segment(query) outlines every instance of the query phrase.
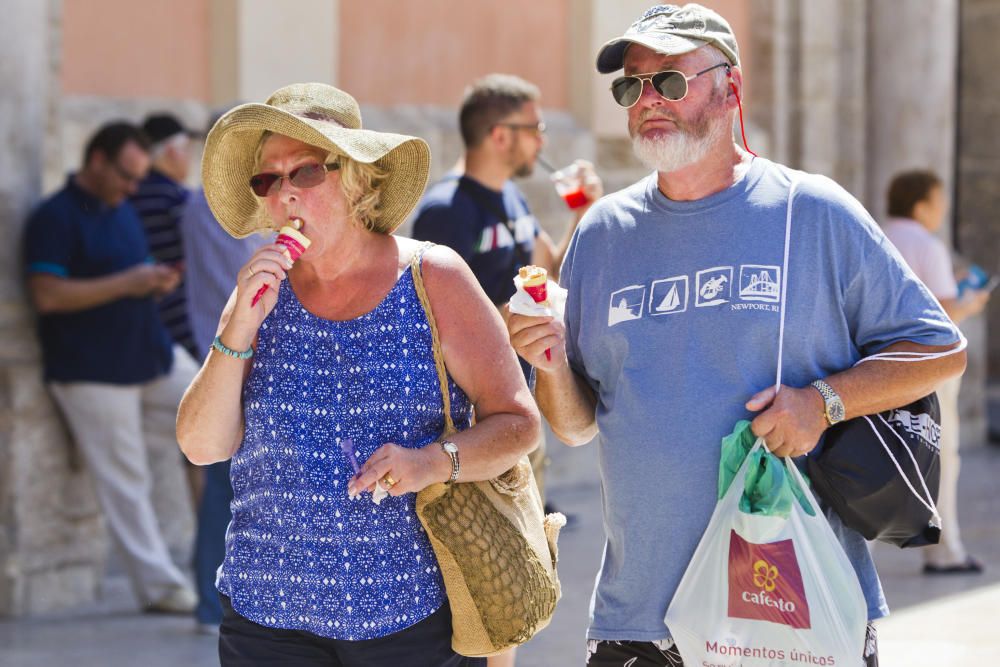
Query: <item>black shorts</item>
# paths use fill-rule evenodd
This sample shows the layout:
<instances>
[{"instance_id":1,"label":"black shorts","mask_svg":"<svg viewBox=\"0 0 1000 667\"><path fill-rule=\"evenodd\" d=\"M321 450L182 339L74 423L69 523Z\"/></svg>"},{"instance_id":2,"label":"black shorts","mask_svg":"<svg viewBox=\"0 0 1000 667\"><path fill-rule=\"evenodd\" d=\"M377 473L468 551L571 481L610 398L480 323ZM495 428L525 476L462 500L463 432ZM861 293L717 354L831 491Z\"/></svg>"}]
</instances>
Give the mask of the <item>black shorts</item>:
<instances>
[{"instance_id":1,"label":"black shorts","mask_svg":"<svg viewBox=\"0 0 1000 667\"><path fill-rule=\"evenodd\" d=\"M427 618L409 627L381 638L355 641L329 639L305 631L271 628L254 623L234 611L228 597L220 595L223 611L219 642L220 664L224 667L313 667L370 667L383 665L397 667L485 667L485 658L471 658L460 656L452 651L450 644L452 631L450 609L447 603Z\"/></svg>"},{"instance_id":2,"label":"black shorts","mask_svg":"<svg viewBox=\"0 0 1000 667\"><path fill-rule=\"evenodd\" d=\"M682 659L675 646L661 646L653 642L629 641L597 641L591 640L588 644L588 654L587 667L685 667ZM867 628L863 660L863 667L878 667L877 634L873 625L869 624Z\"/></svg>"}]
</instances>

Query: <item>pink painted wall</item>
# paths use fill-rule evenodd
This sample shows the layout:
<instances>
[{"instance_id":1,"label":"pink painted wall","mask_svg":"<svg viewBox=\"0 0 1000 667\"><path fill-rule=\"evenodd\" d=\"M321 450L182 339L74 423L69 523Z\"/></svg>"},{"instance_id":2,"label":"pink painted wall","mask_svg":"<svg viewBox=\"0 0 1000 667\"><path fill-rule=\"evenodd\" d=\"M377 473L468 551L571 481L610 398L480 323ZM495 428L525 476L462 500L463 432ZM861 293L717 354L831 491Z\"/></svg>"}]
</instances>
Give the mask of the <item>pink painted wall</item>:
<instances>
[{"instance_id":1,"label":"pink painted wall","mask_svg":"<svg viewBox=\"0 0 1000 667\"><path fill-rule=\"evenodd\" d=\"M567 77L569 0L505 0L501 2L430 0L415 2L392 0L366 0L340 3L339 85L363 102L382 105L415 104L457 105L466 85L474 79L490 72L514 73L538 85L543 93L543 105L550 108L568 108Z\"/></svg>"},{"instance_id":2,"label":"pink painted wall","mask_svg":"<svg viewBox=\"0 0 1000 667\"><path fill-rule=\"evenodd\" d=\"M210 94L209 29L209 0L174 0L155 2L128 0L63 0L63 24L62 89L65 94L128 97L135 96L208 101Z\"/></svg>"},{"instance_id":3,"label":"pink painted wall","mask_svg":"<svg viewBox=\"0 0 1000 667\"><path fill-rule=\"evenodd\" d=\"M495 71L515 73L537 84L543 92L543 106L565 109L569 106L567 67L590 67L592 62L569 63L569 24L572 0L503 0L499 2L458 2L454 0L347 0L339 3L338 84L362 102L384 105L411 104L457 105L465 86L478 76ZM167 3L130 0L63 0L62 91L74 95L211 100L210 0L171 0ZM728 18L744 45L750 28L747 0L702 0ZM744 67L747 71L751 54L743 49Z\"/></svg>"}]
</instances>

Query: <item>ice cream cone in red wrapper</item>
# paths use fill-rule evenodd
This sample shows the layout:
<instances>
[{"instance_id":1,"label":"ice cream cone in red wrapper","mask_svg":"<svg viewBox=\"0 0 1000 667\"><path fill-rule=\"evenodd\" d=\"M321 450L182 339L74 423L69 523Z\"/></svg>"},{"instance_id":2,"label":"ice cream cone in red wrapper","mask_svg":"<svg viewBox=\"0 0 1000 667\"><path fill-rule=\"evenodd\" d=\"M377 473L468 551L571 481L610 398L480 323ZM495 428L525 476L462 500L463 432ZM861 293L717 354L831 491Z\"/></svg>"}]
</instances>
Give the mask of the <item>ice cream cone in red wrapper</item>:
<instances>
[{"instance_id":1,"label":"ice cream cone in red wrapper","mask_svg":"<svg viewBox=\"0 0 1000 667\"><path fill-rule=\"evenodd\" d=\"M529 265L519 268L519 276L521 280L521 285L525 292L531 296L535 303L541 303L547 301L547 286L548 278L546 269L539 266ZM547 360L551 360L551 352L547 349L545 352Z\"/></svg>"},{"instance_id":2,"label":"ice cream cone in red wrapper","mask_svg":"<svg viewBox=\"0 0 1000 667\"><path fill-rule=\"evenodd\" d=\"M311 241L295 228L288 226L282 227L276 240L276 242L286 247L289 255L293 262L297 260L311 244Z\"/></svg>"},{"instance_id":3,"label":"ice cream cone in red wrapper","mask_svg":"<svg viewBox=\"0 0 1000 667\"><path fill-rule=\"evenodd\" d=\"M519 275L521 279L523 288L533 299L537 304L547 300L547 283L548 281L547 270L541 267L531 265L519 268Z\"/></svg>"},{"instance_id":4,"label":"ice cream cone in red wrapper","mask_svg":"<svg viewBox=\"0 0 1000 667\"><path fill-rule=\"evenodd\" d=\"M297 217L291 220L291 225L283 226L279 231L276 242L284 247L284 251L293 263L305 252L312 242L298 230L302 223ZM256 306L262 296L268 290L268 285L265 285L258 290L252 301L252 307Z\"/></svg>"}]
</instances>

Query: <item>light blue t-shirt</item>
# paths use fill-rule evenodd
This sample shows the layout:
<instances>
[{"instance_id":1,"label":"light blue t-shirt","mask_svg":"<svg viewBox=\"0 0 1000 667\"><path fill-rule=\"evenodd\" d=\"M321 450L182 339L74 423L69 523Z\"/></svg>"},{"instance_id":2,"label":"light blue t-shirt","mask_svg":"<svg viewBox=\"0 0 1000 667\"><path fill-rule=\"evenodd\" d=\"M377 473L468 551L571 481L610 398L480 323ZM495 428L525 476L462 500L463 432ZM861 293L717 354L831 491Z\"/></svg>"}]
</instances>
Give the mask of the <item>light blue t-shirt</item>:
<instances>
[{"instance_id":1,"label":"light blue t-shirt","mask_svg":"<svg viewBox=\"0 0 1000 667\"><path fill-rule=\"evenodd\" d=\"M567 289L567 348L571 364L596 392L606 546L592 604L590 639L651 641L665 638L664 614L715 507L721 438L741 419L753 417L743 406L753 394L775 383L786 207L792 177L802 178L794 202L789 265L783 384L799 387L839 371L892 343L904 340L930 345L954 344L959 336L933 297L913 275L863 207L832 180L795 171L756 157L743 178L728 189L697 201L673 202L659 192L655 174L594 204L577 230L562 267L561 281ZM830 520L856 570L873 620L889 612L864 539L831 515Z\"/></svg>"}]
</instances>

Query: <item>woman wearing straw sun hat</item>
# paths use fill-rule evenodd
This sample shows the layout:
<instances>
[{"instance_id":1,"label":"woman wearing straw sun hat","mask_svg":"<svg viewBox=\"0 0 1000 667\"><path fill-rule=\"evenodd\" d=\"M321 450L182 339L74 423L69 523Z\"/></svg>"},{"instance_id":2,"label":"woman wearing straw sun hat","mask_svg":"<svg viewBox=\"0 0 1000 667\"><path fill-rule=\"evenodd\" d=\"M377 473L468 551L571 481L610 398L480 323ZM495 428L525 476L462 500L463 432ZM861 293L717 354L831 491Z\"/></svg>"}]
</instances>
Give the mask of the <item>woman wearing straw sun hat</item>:
<instances>
[{"instance_id":1,"label":"woman wearing straw sun hat","mask_svg":"<svg viewBox=\"0 0 1000 667\"><path fill-rule=\"evenodd\" d=\"M218 582L225 612L219 639L223 665L251 664L271 660L340 665L469 665L485 663L452 653L450 612L436 559L414 510L415 492L437 482L489 480L513 466L537 439L539 419L498 315L463 261L450 250L392 235L420 198L428 176L429 150L419 138L362 130L360 112L354 98L331 86L312 83L283 87L263 104L243 104L224 115L209 133L202 167L206 197L220 224L235 237L294 225L279 242L262 247L240 271L210 354L184 397L178 417L178 437L185 455L200 465L232 458L233 514ZM446 445L436 440L445 423L432 348L431 328L418 294L411 262L419 263L450 379L452 418L463 429Z\"/></svg>"}]
</instances>

